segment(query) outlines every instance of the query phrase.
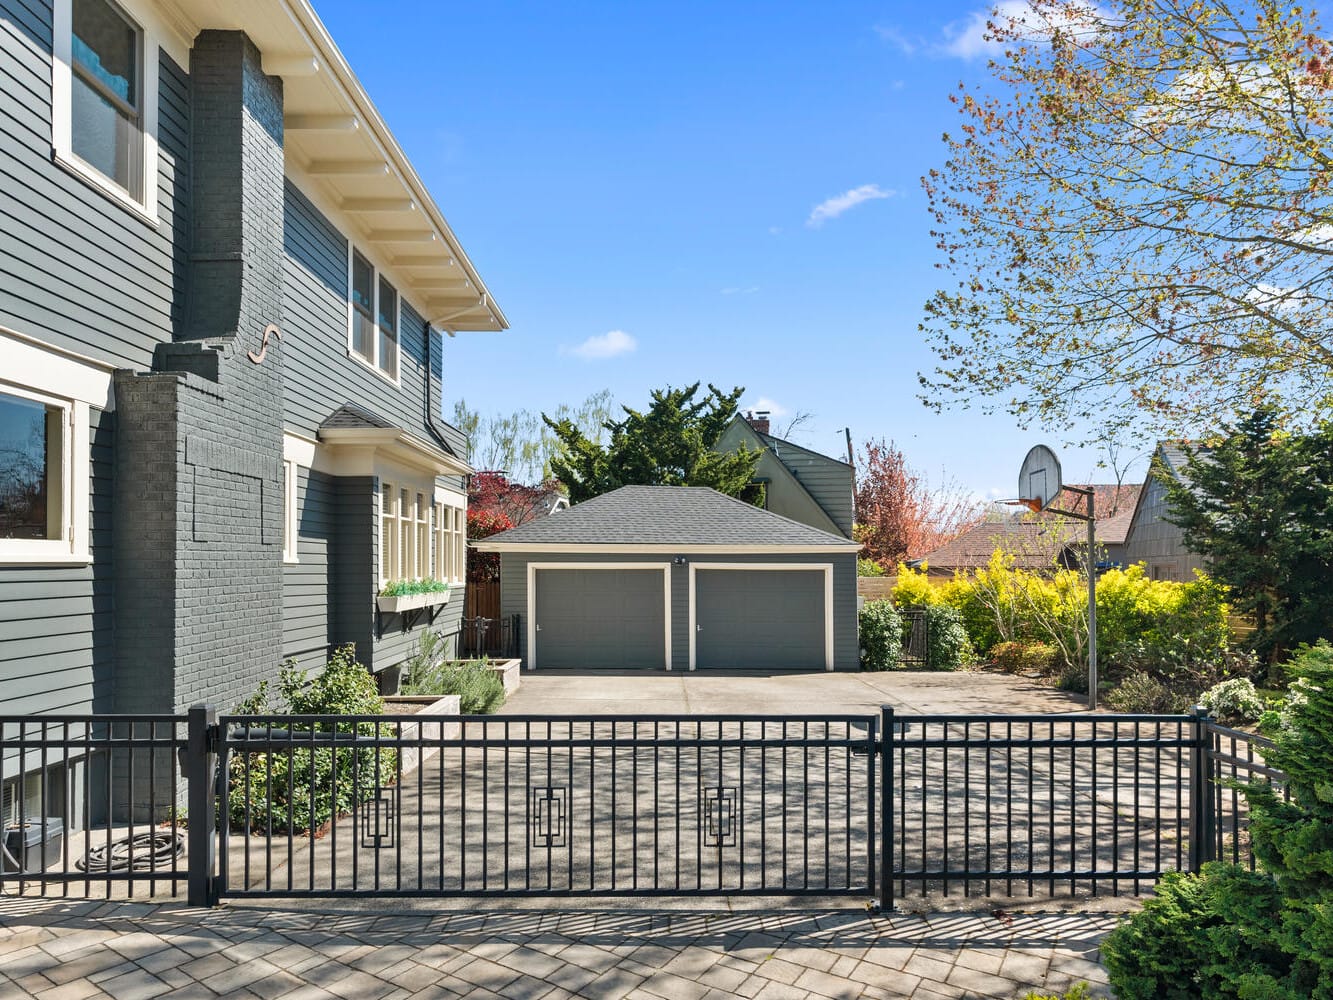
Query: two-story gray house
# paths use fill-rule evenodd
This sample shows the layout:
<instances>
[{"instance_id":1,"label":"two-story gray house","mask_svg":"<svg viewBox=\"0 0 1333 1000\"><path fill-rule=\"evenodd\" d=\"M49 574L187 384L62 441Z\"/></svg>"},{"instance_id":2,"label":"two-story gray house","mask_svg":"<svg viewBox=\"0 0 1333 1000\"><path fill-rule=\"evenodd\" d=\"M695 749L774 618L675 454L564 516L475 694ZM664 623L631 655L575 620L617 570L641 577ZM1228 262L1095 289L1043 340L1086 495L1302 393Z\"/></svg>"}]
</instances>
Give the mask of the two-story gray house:
<instances>
[{"instance_id":1,"label":"two-story gray house","mask_svg":"<svg viewBox=\"0 0 1333 1000\"><path fill-rule=\"evenodd\" d=\"M228 709L289 658L313 668L337 645L355 643L360 660L376 672L404 660L428 620L447 632L463 607L466 440L440 418L445 390L444 338L460 331L504 329L507 322L418 176L307 0L0 0L0 715L64 712L170 712L206 699ZM379 611L376 594L389 581L428 576L453 583L449 603L408 617Z\"/></svg>"}]
</instances>

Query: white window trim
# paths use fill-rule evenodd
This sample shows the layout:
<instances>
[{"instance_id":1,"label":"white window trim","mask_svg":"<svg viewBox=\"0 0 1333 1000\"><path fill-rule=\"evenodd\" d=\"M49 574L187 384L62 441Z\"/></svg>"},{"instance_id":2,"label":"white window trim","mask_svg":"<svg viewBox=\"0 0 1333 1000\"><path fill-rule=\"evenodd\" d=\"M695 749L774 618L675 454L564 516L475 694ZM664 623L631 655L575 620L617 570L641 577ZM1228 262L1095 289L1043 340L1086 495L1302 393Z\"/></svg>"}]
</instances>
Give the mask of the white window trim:
<instances>
[{"instance_id":1,"label":"white window trim","mask_svg":"<svg viewBox=\"0 0 1333 1000\"><path fill-rule=\"evenodd\" d=\"M802 571L823 572L824 595L824 650L826 671L834 671L834 626L833 565L829 563L691 562L689 566L688 583L688 621L689 645L688 668L691 672L696 670L697 625L696 620L696 575L699 570L709 571L716 570Z\"/></svg>"},{"instance_id":2,"label":"white window trim","mask_svg":"<svg viewBox=\"0 0 1333 1000\"><path fill-rule=\"evenodd\" d=\"M165 32L155 17L143 6L130 0L112 0L139 29L142 94L142 156L141 169L142 198L136 198L75 154L72 145L72 0L55 0L53 10L52 110L52 149L55 162L99 191L117 202L154 227L159 224L158 187L159 152L158 148L159 52Z\"/></svg>"},{"instance_id":3,"label":"white window trim","mask_svg":"<svg viewBox=\"0 0 1333 1000\"><path fill-rule=\"evenodd\" d=\"M660 570L663 574L664 610L664 667L669 673L672 669L671 563L647 562L529 562L527 569L527 655L526 660L528 671L537 669L538 627L536 601L536 572L543 569L566 570ZM691 639L691 670L693 667L693 643Z\"/></svg>"},{"instance_id":4,"label":"white window trim","mask_svg":"<svg viewBox=\"0 0 1333 1000\"><path fill-rule=\"evenodd\" d=\"M34 391L27 387L0 381L0 392L58 408L62 413L63 433L61 437L61 537L57 539L0 539L0 564L85 564L91 561L89 542L90 473L89 408L87 403Z\"/></svg>"},{"instance_id":5,"label":"white window trim","mask_svg":"<svg viewBox=\"0 0 1333 1000\"><path fill-rule=\"evenodd\" d=\"M284 459L284 513L283 560L285 564L299 564L299 521L298 512L299 488L299 468L297 462L291 459Z\"/></svg>"},{"instance_id":6,"label":"white window trim","mask_svg":"<svg viewBox=\"0 0 1333 1000\"><path fill-rule=\"evenodd\" d=\"M379 291L382 269L369 253L356 247L353 239L348 239L346 262L346 350L348 357L396 387L401 387L402 363L402 317L403 293L400 287L385 275L384 280L394 287L397 297L395 321L396 334L395 349L395 376L390 376L379 364L380 337L379 318ZM372 357L369 361L353 350L353 333L355 317L355 309L353 301L353 266L354 254L359 252L371 267L372 297Z\"/></svg>"},{"instance_id":7,"label":"white window trim","mask_svg":"<svg viewBox=\"0 0 1333 1000\"><path fill-rule=\"evenodd\" d=\"M453 586L465 584L466 562L466 515L465 498L436 490L432 507L432 526L435 560L432 568L437 578Z\"/></svg>"}]
</instances>

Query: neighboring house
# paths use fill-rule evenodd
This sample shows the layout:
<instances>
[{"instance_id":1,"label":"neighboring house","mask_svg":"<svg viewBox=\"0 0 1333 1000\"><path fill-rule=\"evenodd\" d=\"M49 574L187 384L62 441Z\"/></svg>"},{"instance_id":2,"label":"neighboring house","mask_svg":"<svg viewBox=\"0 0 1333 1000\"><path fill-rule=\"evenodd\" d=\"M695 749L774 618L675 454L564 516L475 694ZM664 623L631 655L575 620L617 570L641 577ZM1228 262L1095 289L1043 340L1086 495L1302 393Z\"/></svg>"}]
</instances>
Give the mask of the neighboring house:
<instances>
[{"instance_id":1,"label":"neighboring house","mask_svg":"<svg viewBox=\"0 0 1333 1000\"><path fill-rule=\"evenodd\" d=\"M761 411L736 416L724 431L715 446L717 452L730 452L746 447L762 451L755 473L755 480L765 487L765 509L821 530L852 538L855 497L853 471L847 463L770 435L769 413Z\"/></svg>"},{"instance_id":2,"label":"neighboring house","mask_svg":"<svg viewBox=\"0 0 1333 1000\"><path fill-rule=\"evenodd\" d=\"M1143 562L1151 579L1186 581L1194 579L1194 570L1206 571L1206 559L1185 547L1181 529L1165 520L1169 508L1165 483L1161 476L1169 476L1178 482L1186 482L1186 457L1180 442L1159 442L1138 503L1132 513L1126 541L1126 560L1132 563Z\"/></svg>"},{"instance_id":3,"label":"neighboring house","mask_svg":"<svg viewBox=\"0 0 1333 1000\"><path fill-rule=\"evenodd\" d=\"M554 517L543 518L474 543L476 550L500 553L502 614L521 616L520 654L529 670L554 668L674 670L725 668L853 670L858 666L856 603L856 543L703 487L626 486L576 505Z\"/></svg>"},{"instance_id":4,"label":"neighboring house","mask_svg":"<svg viewBox=\"0 0 1333 1000\"><path fill-rule=\"evenodd\" d=\"M1078 564L1078 552L1086 545L1086 523L1051 513L1034 514L1026 513L1001 520L981 522L910 565L925 565L931 576L948 576L985 567L998 547L1012 557L1015 568L1044 572L1060 567L1071 567ZM1125 540L1139 486L1117 486L1113 484L1093 485L1099 568L1126 566ZM1085 498L1067 491L1053 506L1076 512L1084 510Z\"/></svg>"},{"instance_id":5,"label":"neighboring house","mask_svg":"<svg viewBox=\"0 0 1333 1000\"><path fill-rule=\"evenodd\" d=\"M0 713L178 712L202 700L228 710L291 657L307 668L322 665L331 647L353 642L363 663L377 672L406 658L426 623L378 613L376 591L390 579L432 575L453 581L456 592L435 627L448 630L462 608L466 439L442 420L442 333L505 328L506 321L401 149L306 0L245 4L191 0L0 0L0 453Z\"/></svg>"}]
</instances>

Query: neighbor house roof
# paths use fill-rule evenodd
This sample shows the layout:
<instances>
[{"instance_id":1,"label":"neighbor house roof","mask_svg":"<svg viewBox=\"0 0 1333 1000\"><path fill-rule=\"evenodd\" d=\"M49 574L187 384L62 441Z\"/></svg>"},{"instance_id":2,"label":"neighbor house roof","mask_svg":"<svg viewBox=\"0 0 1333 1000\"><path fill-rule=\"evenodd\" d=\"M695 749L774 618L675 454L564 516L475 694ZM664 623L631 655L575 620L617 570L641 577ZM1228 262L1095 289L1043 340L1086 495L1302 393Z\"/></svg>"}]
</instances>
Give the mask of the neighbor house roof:
<instances>
[{"instance_id":1,"label":"neighbor house roof","mask_svg":"<svg viewBox=\"0 0 1333 1000\"><path fill-rule=\"evenodd\" d=\"M1083 542L1086 536L1086 524L1051 514L1025 514L1012 518L978 524L920 559L929 569L946 572L978 568L986 566L997 547L1013 556L1015 567L1033 570L1050 568L1066 547ZM1097 515L1096 537L1100 544L1115 545L1124 544L1141 485L1094 484L1094 508ZM1082 511L1084 499L1081 495L1067 491L1054 506L1067 510Z\"/></svg>"},{"instance_id":2,"label":"neighbor house roof","mask_svg":"<svg viewBox=\"0 0 1333 1000\"><path fill-rule=\"evenodd\" d=\"M842 536L822 531L703 487L626 486L570 507L557 517L546 517L473 543L479 551L537 551L574 550L677 551L698 550L729 551L856 552L860 546Z\"/></svg>"}]
</instances>

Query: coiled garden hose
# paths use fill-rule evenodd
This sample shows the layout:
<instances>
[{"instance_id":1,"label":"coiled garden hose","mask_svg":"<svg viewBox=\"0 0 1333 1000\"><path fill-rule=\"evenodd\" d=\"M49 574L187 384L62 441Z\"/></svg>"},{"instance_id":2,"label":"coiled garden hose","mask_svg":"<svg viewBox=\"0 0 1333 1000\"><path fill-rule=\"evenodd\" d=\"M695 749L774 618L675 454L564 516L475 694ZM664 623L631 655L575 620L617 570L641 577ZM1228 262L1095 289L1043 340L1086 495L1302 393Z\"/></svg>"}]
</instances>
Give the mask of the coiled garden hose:
<instances>
[{"instance_id":1,"label":"coiled garden hose","mask_svg":"<svg viewBox=\"0 0 1333 1000\"><path fill-rule=\"evenodd\" d=\"M185 839L183 834L159 831L141 833L90 849L86 857L76 861L76 866L82 871L93 873L162 870L170 867L172 861L185 854Z\"/></svg>"}]
</instances>

